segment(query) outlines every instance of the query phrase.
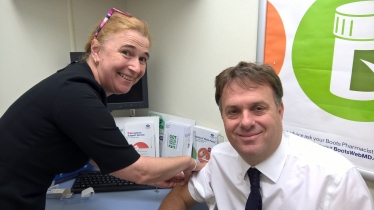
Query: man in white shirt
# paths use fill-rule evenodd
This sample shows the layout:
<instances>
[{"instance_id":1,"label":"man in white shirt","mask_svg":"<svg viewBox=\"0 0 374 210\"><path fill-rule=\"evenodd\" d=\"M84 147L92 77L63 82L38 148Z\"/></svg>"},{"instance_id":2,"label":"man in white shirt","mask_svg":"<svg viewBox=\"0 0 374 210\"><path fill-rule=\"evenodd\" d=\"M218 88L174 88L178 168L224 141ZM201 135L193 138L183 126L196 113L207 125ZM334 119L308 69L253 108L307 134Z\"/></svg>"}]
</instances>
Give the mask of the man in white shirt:
<instances>
[{"instance_id":1,"label":"man in white shirt","mask_svg":"<svg viewBox=\"0 0 374 210\"><path fill-rule=\"evenodd\" d=\"M374 209L373 199L363 179L355 166L340 154L292 134L282 131L282 121L284 106L282 100L283 92L281 82L278 76L270 66L244 62L240 62L237 66L226 69L217 76L215 82L216 90L215 97L221 113L227 137L229 141L218 145L213 148L210 161L200 172L194 174L188 185L175 187L167 196L160 206L160 210L171 210L186 209L197 202L206 202L210 209L235 210L260 209L273 210L277 209L298 210L314 210L318 209L347 210L357 209L364 210ZM249 180L249 171L259 171L259 194L255 182L252 187ZM251 174L251 183L255 179ZM251 203L254 198L256 202Z\"/></svg>"}]
</instances>

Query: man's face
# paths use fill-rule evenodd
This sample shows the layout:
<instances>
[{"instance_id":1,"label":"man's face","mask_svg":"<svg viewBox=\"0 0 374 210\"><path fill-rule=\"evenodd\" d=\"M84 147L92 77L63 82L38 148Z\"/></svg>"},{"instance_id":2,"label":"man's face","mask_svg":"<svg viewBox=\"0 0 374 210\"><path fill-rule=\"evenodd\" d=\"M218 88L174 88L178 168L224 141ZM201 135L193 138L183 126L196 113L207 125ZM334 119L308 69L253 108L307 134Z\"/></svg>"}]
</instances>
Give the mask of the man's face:
<instances>
[{"instance_id":1,"label":"man's face","mask_svg":"<svg viewBox=\"0 0 374 210\"><path fill-rule=\"evenodd\" d=\"M273 91L268 85L259 86L252 83L253 87L244 89L238 85L235 80L224 87L221 99L222 114L221 112L227 137L230 143L247 163L254 166L265 160L272 154L273 154L280 144L282 136L282 120L284 108L283 103L277 107L274 100Z\"/></svg>"}]
</instances>

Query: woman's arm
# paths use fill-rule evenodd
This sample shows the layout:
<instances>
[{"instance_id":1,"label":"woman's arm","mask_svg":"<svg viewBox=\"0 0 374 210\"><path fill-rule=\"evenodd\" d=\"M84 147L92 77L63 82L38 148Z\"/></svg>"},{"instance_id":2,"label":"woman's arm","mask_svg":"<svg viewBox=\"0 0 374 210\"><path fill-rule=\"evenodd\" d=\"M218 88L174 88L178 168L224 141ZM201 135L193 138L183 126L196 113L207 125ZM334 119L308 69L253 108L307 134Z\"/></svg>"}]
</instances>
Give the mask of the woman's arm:
<instances>
[{"instance_id":1,"label":"woman's arm","mask_svg":"<svg viewBox=\"0 0 374 210\"><path fill-rule=\"evenodd\" d=\"M178 174L183 171L184 175L184 180L182 185L187 183L191 175L192 171L198 171L203 168L206 163L197 162L189 156L184 156L164 158L160 158L141 156L136 162L129 166L120 170L114 172L111 174L117 177L128 180L133 181L140 184L147 184L160 182L171 179Z\"/></svg>"}]
</instances>

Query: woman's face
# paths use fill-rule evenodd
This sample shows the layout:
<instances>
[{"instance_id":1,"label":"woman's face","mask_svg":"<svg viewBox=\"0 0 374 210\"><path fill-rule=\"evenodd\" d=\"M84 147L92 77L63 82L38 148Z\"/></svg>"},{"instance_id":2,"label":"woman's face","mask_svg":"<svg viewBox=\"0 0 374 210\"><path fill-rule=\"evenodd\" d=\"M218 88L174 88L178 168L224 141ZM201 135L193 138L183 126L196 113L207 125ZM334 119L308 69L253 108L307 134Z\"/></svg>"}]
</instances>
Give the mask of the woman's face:
<instances>
[{"instance_id":1,"label":"woman's face","mask_svg":"<svg viewBox=\"0 0 374 210\"><path fill-rule=\"evenodd\" d=\"M136 31L132 30L126 30L108 36L106 41L98 49L95 53L97 64L96 63L98 78L99 82L106 92L107 96L114 94L122 94L127 93L136 82L144 75L146 67L146 63L149 58L149 40L145 37L141 35Z\"/></svg>"}]
</instances>

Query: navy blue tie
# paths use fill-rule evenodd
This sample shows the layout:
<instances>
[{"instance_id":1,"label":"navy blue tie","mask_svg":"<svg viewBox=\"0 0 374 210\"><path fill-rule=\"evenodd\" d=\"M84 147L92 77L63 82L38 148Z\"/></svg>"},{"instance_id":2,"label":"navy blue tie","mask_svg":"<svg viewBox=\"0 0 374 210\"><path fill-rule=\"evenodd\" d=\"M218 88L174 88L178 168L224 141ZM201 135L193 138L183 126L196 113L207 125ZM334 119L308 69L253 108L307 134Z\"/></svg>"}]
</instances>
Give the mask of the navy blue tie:
<instances>
[{"instance_id":1,"label":"navy blue tie","mask_svg":"<svg viewBox=\"0 0 374 210\"><path fill-rule=\"evenodd\" d=\"M262 210L262 200L260 192L260 174L262 173L255 168L250 168L247 173L249 177L251 187L251 191L246 204L245 210Z\"/></svg>"}]
</instances>

